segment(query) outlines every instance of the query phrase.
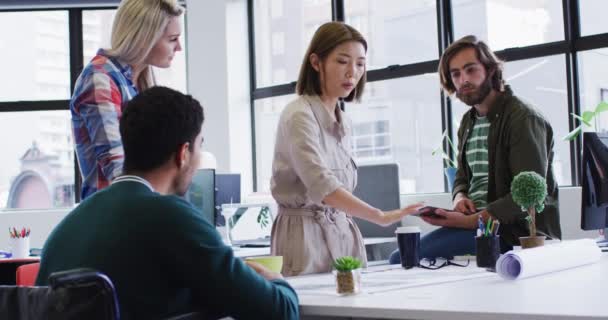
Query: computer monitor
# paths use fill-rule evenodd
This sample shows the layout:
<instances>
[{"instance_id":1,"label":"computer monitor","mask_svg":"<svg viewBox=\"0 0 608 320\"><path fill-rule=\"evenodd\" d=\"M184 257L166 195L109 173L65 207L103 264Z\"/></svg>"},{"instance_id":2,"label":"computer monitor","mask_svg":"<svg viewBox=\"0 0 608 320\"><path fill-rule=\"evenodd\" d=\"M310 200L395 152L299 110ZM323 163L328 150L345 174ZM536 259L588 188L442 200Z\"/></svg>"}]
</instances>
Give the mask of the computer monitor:
<instances>
[{"instance_id":1,"label":"computer monitor","mask_svg":"<svg viewBox=\"0 0 608 320\"><path fill-rule=\"evenodd\" d=\"M192 182L184 198L188 201L202 213L203 217L210 223L215 226L216 222L215 215L215 169L199 169L193 177Z\"/></svg>"},{"instance_id":2,"label":"computer monitor","mask_svg":"<svg viewBox=\"0 0 608 320\"><path fill-rule=\"evenodd\" d=\"M583 137L582 178L582 204L581 227L584 230L591 230L604 229L608 228L608 133L584 132ZM604 235L608 240L608 235Z\"/></svg>"},{"instance_id":3,"label":"computer monitor","mask_svg":"<svg viewBox=\"0 0 608 320\"><path fill-rule=\"evenodd\" d=\"M369 204L383 211L392 210L400 208L399 169L397 164L393 163L387 164L379 164L359 166L357 171L358 175L358 182L353 194ZM364 237L393 237L396 229L400 224L400 222L384 227L365 220L354 217L354 219Z\"/></svg>"},{"instance_id":4,"label":"computer monitor","mask_svg":"<svg viewBox=\"0 0 608 320\"><path fill-rule=\"evenodd\" d=\"M215 208L216 226L224 226L225 224L224 218L221 214L222 205L226 204L241 203L241 174L215 174L215 186L216 190L215 201Z\"/></svg>"},{"instance_id":5,"label":"computer monitor","mask_svg":"<svg viewBox=\"0 0 608 320\"><path fill-rule=\"evenodd\" d=\"M270 204L264 203L246 204L235 203L231 204L222 204L221 209L222 214L227 221L226 230L229 243L234 246L249 247L269 247L272 227L275 218L270 208Z\"/></svg>"}]
</instances>

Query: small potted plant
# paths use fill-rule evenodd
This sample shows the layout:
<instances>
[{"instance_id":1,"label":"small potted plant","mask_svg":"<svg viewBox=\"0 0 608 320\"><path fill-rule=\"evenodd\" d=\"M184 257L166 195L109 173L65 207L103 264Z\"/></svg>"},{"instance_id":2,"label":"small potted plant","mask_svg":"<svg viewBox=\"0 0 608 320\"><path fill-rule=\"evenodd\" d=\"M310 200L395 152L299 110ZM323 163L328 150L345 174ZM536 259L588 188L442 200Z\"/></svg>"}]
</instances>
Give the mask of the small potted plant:
<instances>
[{"instance_id":1,"label":"small potted plant","mask_svg":"<svg viewBox=\"0 0 608 320\"><path fill-rule=\"evenodd\" d=\"M511 185L511 191L513 200L520 206L523 211L528 213L526 219L529 224L530 236L519 238L522 248L532 248L544 245L545 236L536 236L536 212L541 213L544 209L544 201L547 195L547 187L545 179L536 172L526 171L516 175Z\"/></svg>"},{"instance_id":2,"label":"small potted plant","mask_svg":"<svg viewBox=\"0 0 608 320\"><path fill-rule=\"evenodd\" d=\"M359 293L361 288L361 273L360 273L362 262L358 259L351 256L345 256L334 260L333 265L336 270L334 272L336 279L337 293L341 295L350 295Z\"/></svg>"},{"instance_id":3,"label":"small potted plant","mask_svg":"<svg viewBox=\"0 0 608 320\"><path fill-rule=\"evenodd\" d=\"M450 192L452 191L456 173L457 169L457 163L445 152L443 146L443 142L440 146L433 150L432 155L440 154L444 162L445 167L444 171L448 184L448 188ZM454 145L446 131L448 130L445 130L442 135L442 141L446 141L452 153L455 155L457 154L457 150Z\"/></svg>"}]
</instances>

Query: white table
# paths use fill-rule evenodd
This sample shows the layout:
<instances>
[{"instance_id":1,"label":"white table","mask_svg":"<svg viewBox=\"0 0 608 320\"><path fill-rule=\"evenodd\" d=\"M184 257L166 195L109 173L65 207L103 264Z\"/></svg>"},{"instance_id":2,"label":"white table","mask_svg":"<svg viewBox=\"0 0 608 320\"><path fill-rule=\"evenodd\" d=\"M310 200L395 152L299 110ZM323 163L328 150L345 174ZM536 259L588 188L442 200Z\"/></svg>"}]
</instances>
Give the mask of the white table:
<instances>
[{"instance_id":1,"label":"white table","mask_svg":"<svg viewBox=\"0 0 608 320\"><path fill-rule=\"evenodd\" d=\"M238 257L242 257L261 256L270 254L270 247L255 248L251 248L233 247L234 254ZM383 244L387 243L396 242L396 237L374 237L370 238L364 238L364 244L367 246L371 246L373 252L375 245Z\"/></svg>"},{"instance_id":2,"label":"white table","mask_svg":"<svg viewBox=\"0 0 608 320\"><path fill-rule=\"evenodd\" d=\"M365 292L358 295L342 297L335 295L308 293L298 290L302 319L447 319L453 320L468 319L528 319L532 320L555 319L608 319L608 254L603 255L601 262L541 276L513 281L504 280L494 274L486 277L370 294ZM479 271L473 260L468 270L472 273ZM450 265L448 268L459 269ZM324 275L311 276L319 277Z\"/></svg>"}]
</instances>

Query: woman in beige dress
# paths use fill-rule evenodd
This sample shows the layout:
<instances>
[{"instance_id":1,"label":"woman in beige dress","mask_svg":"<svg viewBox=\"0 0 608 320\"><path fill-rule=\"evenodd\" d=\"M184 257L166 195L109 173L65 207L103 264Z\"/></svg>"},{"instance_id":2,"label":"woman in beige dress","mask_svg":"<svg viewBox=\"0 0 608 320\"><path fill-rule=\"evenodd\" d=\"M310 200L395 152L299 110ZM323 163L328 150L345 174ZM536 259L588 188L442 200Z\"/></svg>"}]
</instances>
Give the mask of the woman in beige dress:
<instances>
[{"instance_id":1,"label":"woman in beige dress","mask_svg":"<svg viewBox=\"0 0 608 320\"><path fill-rule=\"evenodd\" d=\"M402 209L384 212L369 205L352 194L357 182L356 165L352 158L350 138L351 126L338 104L340 98L347 102L360 99L365 83L367 42L357 30L341 22L330 22L321 26L314 35L302 63L296 89L299 98L287 105L281 115L278 126L272 171L271 192L279 207L278 216L272 228L272 254L284 256L283 275L288 276L331 271L333 260L342 256L353 256L367 262L362 236L351 215L382 225L388 225L396 222L406 215L415 211L421 204L416 204Z\"/></svg>"}]
</instances>

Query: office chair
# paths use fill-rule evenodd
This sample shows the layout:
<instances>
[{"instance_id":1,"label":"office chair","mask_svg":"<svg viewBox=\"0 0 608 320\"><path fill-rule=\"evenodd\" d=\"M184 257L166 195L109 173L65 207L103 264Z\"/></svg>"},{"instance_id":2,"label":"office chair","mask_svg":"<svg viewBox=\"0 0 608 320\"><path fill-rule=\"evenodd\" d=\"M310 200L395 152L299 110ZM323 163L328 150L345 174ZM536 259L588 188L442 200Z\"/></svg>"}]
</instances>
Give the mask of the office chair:
<instances>
[{"instance_id":1,"label":"office chair","mask_svg":"<svg viewBox=\"0 0 608 320\"><path fill-rule=\"evenodd\" d=\"M72 270L53 273L49 276L49 286L24 286L0 285L0 319L23 320L78 320L82 319L93 320L120 320L120 310L115 288L111 281L106 275L91 269L74 269ZM204 312L194 312L175 316L165 320L191 320L208 319Z\"/></svg>"},{"instance_id":2,"label":"office chair","mask_svg":"<svg viewBox=\"0 0 608 320\"><path fill-rule=\"evenodd\" d=\"M27 320L41 319L56 320L62 319L66 320L81 319L119 320L120 318L118 302L113 285L107 276L90 269L76 269L72 270L54 273L49 278L49 286L31 287L9 286L0 286L0 319Z\"/></svg>"},{"instance_id":3,"label":"office chair","mask_svg":"<svg viewBox=\"0 0 608 320\"><path fill-rule=\"evenodd\" d=\"M40 265L39 261L35 263L32 263L19 266L16 270L16 286L34 286L37 275L39 270Z\"/></svg>"}]
</instances>

